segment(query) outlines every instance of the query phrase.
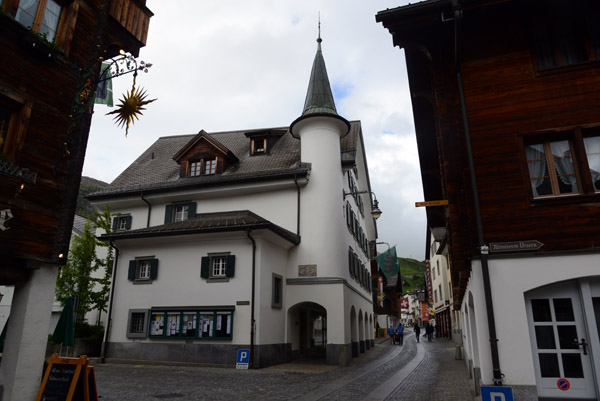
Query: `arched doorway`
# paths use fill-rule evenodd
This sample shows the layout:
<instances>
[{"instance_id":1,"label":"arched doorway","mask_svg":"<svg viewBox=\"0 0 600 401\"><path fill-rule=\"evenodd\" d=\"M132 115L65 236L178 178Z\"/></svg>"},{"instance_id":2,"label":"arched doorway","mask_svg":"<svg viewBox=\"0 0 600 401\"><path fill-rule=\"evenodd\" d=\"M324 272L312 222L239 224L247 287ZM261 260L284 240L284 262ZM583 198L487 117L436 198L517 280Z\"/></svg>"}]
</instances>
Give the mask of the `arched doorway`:
<instances>
[{"instance_id":1,"label":"arched doorway","mask_svg":"<svg viewBox=\"0 0 600 401\"><path fill-rule=\"evenodd\" d=\"M327 335L327 312L325 308L317 303L309 302L304 302L293 306L288 311L288 341L292 347L292 359L307 358L325 359L326 355Z\"/></svg>"}]
</instances>

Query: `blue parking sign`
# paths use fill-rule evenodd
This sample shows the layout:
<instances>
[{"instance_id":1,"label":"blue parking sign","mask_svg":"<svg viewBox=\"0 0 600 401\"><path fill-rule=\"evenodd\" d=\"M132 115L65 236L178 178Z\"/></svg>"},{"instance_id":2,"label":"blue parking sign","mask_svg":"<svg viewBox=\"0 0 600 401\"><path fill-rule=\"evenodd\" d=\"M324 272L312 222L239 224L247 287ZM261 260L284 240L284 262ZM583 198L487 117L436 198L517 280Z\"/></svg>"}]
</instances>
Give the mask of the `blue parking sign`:
<instances>
[{"instance_id":1,"label":"blue parking sign","mask_svg":"<svg viewBox=\"0 0 600 401\"><path fill-rule=\"evenodd\" d=\"M511 387L489 386L481 386L481 401L514 401Z\"/></svg>"},{"instance_id":2,"label":"blue parking sign","mask_svg":"<svg viewBox=\"0 0 600 401\"><path fill-rule=\"evenodd\" d=\"M236 363L236 368L239 369L248 369L249 360L250 354L250 350L246 349L240 349L238 351Z\"/></svg>"}]
</instances>

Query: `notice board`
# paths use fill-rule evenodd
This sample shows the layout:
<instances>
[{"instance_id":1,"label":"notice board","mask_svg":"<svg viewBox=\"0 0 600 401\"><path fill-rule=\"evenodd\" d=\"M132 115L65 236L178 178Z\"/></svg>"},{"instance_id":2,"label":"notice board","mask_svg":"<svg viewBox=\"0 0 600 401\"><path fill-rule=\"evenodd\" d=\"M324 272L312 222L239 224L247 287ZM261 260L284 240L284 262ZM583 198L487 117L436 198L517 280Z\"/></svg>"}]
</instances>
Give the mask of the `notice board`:
<instances>
[{"instance_id":1,"label":"notice board","mask_svg":"<svg viewBox=\"0 0 600 401\"><path fill-rule=\"evenodd\" d=\"M55 354L48 359L48 363L36 401L97 401L98 399L93 368L89 364L88 358L84 355L77 358L63 358Z\"/></svg>"}]
</instances>

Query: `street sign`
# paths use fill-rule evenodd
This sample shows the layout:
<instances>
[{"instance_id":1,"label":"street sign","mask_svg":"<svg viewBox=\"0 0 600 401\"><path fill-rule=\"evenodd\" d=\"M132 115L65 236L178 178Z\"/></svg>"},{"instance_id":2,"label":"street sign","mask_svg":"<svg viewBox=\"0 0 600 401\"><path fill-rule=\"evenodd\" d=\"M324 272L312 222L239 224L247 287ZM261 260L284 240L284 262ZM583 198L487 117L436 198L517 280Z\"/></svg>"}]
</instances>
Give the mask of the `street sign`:
<instances>
[{"instance_id":1,"label":"street sign","mask_svg":"<svg viewBox=\"0 0 600 401\"><path fill-rule=\"evenodd\" d=\"M481 386L481 401L514 401L511 387L489 386Z\"/></svg>"},{"instance_id":2,"label":"street sign","mask_svg":"<svg viewBox=\"0 0 600 401\"><path fill-rule=\"evenodd\" d=\"M544 244L539 241L535 240L526 240L522 241L502 242L494 242L490 243L490 252L513 252L533 250L537 250L541 248Z\"/></svg>"},{"instance_id":3,"label":"street sign","mask_svg":"<svg viewBox=\"0 0 600 401\"><path fill-rule=\"evenodd\" d=\"M429 201L417 202L415 203L415 207L419 207L436 206L444 206L448 205L448 200L437 200L433 201Z\"/></svg>"},{"instance_id":4,"label":"street sign","mask_svg":"<svg viewBox=\"0 0 600 401\"><path fill-rule=\"evenodd\" d=\"M236 369L248 369L250 354L250 350L246 349L240 349L239 351L238 349L236 364Z\"/></svg>"}]
</instances>

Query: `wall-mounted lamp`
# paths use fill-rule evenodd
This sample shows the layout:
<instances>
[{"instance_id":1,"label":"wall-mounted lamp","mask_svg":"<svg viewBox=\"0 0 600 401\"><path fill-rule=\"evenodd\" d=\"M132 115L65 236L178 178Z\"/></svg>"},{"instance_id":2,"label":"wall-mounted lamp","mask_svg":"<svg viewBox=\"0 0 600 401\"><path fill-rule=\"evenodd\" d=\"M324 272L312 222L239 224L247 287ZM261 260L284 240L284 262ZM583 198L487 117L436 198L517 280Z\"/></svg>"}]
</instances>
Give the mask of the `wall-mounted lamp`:
<instances>
[{"instance_id":1,"label":"wall-mounted lamp","mask_svg":"<svg viewBox=\"0 0 600 401\"><path fill-rule=\"evenodd\" d=\"M378 219L381 216L382 212L379 208L378 203L378 202L374 193L375 192L365 190L363 191L345 192L345 189L343 192L343 198L345 199L346 196L351 195L365 194L368 193L373 195L373 199L371 215L372 215L374 219Z\"/></svg>"}]
</instances>

